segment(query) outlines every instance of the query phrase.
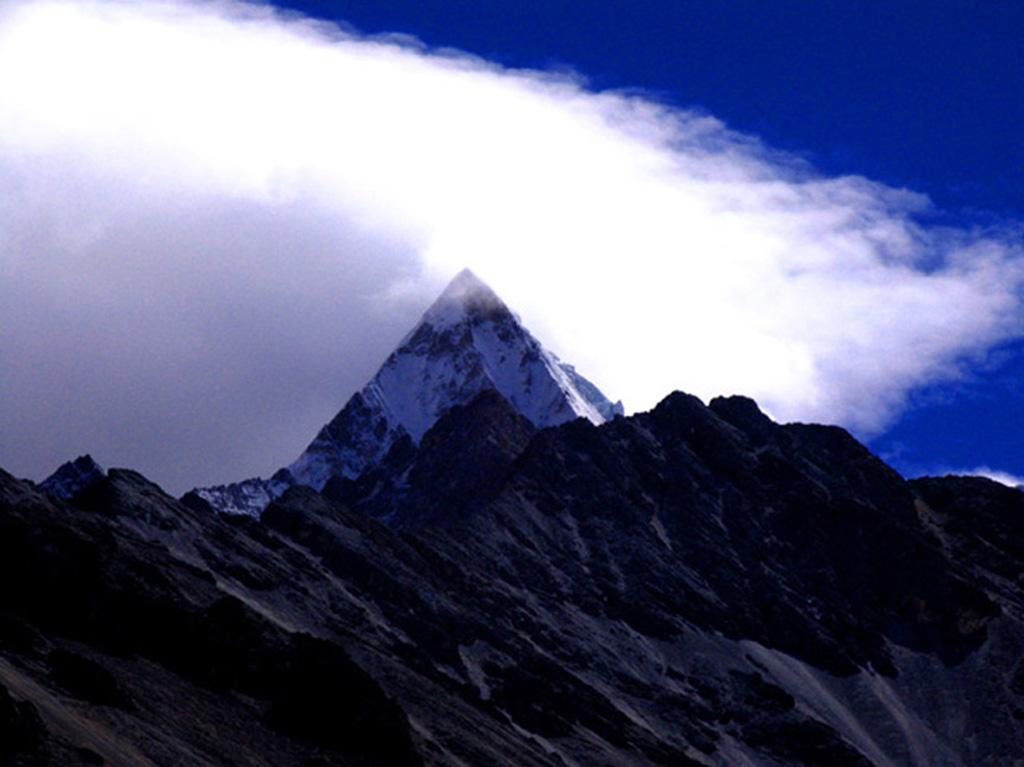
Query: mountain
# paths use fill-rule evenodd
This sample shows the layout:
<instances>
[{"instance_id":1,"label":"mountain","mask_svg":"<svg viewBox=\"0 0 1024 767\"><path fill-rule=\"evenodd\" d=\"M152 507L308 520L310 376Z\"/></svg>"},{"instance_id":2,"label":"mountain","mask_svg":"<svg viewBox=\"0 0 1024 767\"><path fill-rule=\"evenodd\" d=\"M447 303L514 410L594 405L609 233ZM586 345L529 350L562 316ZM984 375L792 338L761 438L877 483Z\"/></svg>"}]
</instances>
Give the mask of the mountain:
<instances>
[{"instance_id":1,"label":"mountain","mask_svg":"<svg viewBox=\"0 0 1024 767\"><path fill-rule=\"evenodd\" d=\"M67 499L86 487L102 479L105 475L105 470L88 454L63 464L52 474L40 483L40 487L48 492L61 498Z\"/></svg>"},{"instance_id":2,"label":"mountain","mask_svg":"<svg viewBox=\"0 0 1024 767\"><path fill-rule=\"evenodd\" d=\"M582 417L597 425L623 412L622 404L610 402L595 386L541 345L500 298L468 269L458 274L386 361L371 381L325 426L297 460L268 480L252 479L230 485L197 489L191 492L219 511L255 515L295 483L321 490L331 477L355 478L379 463L395 443L407 438L417 445L431 426L453 406L465 404L482 391L495 390L536 427L544 428Z\"/></svg>"},{"instance_id":3,"label":"mountain","mask_svg":"<svg viewBox=\"0 0 1024 767\"><path fill-rule=\"evenodd\" d=\"M359 477L334 476L322 490L294 484L270 503L260 518L213 513L195 496L176 501L135 472L115 469L66 501L0 471L0 763L20 765L534 765L826 767L994 767L1021 763L1024 732L1024 493L980 478L945 477L906 481L839 427L773 423L749 398L729 397L707 403L677 391L649 412L595 424L584 417L541 429L494 387L446 410L416 441L408 432Z\"/></svg>"}]
</instances>

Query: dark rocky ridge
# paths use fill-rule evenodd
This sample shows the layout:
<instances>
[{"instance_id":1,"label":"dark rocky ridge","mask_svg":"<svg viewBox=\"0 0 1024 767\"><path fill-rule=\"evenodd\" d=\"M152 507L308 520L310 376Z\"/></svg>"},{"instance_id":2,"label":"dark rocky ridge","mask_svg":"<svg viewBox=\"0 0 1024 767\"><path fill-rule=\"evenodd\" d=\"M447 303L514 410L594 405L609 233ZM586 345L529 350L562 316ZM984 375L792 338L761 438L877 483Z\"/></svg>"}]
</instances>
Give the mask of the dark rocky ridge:
<instances>
[{"instance_id":1,"label":"dark rocky ridge","mask_svg":"<svg viewBox=\"0 0 1024 767\"><path fill-rule=\"evenodd\" d=\"M136 473L116 470L66 503L0 473L0 685L0 733L15 764L267 764L766 765L1005 765L1020 757L1024 722L1024 616L1020 587L1024 493L961 477L905 482L840 428L773 424L746 398L715 399L709 406L677 392L652 411L596 427L582 420L536 432L498 396L487 392L443 417L417 445L396 443L382 465L356 480L290 489L257 520L212 515L200 502L176 502Z\"/></svg>"},{"instance_id":2,"label":"dark rocky ridge","mask_svg":"<svg viewBox=\"0 0 1024 767\"><path fill-rule=\"evenodd\" d=\"M40 483L40 487L53 495L65 499L70 498L78 492L105 477L105 470L89 455L83 455L72 461L64 463L52 474Z\"/></svg>"},{"instance_id":3,"label":"dark rocky ridge","mask_svg":"<svg viewBox=\"0 0 1024 767\"><path fill-rule=\"evenodd\" d=\"M202 547L230 532L208 514L200 519L134 472L111 470L108 477L82 491L71 508L4 474L0 478L0 582L8 585L0 593L1 683L27 697L8 719L27 745L15 753L27 764L87 764L89 759L67 761L68 754L85 748L102 763L161 764L306 764L316 754L324 753L324 764L420 764L412 750L405 716L338 645L281 627L217 585L215 573L172 555L161 534L211 532L211 542L198 535L194 543ZM118 753L121 741L143 757Z\"/></svg>"},{"instance_id":4,"label":"dark rocky ridge","mask_svg":"<svg viewBox=\"0 0 1024 767\"><path fill-rule=\"evenodd\" d=\"M418 448L408 440L397 443L380 466L351 483L340 478L324 487L324 494L363 513L385 521L393 528L415 528L456 523L492 497L507 476L537 430L528 419L518 413L496 390L486 390L465 405L456 405L425 435Z\"/></svg>"}]
</instances>

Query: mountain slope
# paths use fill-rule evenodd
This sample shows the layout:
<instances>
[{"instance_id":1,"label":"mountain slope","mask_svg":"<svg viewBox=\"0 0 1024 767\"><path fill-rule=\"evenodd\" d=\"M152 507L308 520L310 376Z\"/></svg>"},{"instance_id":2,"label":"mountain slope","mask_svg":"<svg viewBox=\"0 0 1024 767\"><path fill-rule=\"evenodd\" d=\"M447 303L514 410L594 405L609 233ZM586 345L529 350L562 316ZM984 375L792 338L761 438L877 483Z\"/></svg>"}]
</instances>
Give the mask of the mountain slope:
<instances>
[{"instance_id":1,"label":"mountain slope","mask_svg":"<svg viewBox=\"0 0 1024 767\"><path fill-rule=\"evenodd\" d=\"M429 428L453 406L465 404L482 391L495 390L536 427L543 428L581 417L599 424L622 412L621 403L612 404L595 386L541 345L525 328L513 312L468 269L455 278L385 362L373 379L325 426L298 459L268 481L256 479L221 487L197 489L195 494L223 512L256 514L293 483L321 489L332 476L355 478L380 462L395 443L407 436L417 444Z\"/></svg>"},{"instance_id":2,"label":"mountain slope","mask_svg":"<svg viewBox=\"0 0 1024 767\"><path fill-rule=\"evenodd\" d=\"M416 445L409 436L394 446L382 465L355 480L336 478L322 492L296 485L270 504L259 522L174 500L133 472L116 470L66 503L2 474L0 480L0 685L0 720L37 764L66 764L83 747L116 763L109 739L154 764L269 763L371 764L392 749L430 765L755 765L759 767L992 767L1019 764L1024 717L1024 611L1020 517L1024 494L981 481L950 478L906 482L840 428L772 422L743 397L702 402L677 392L648 412L596 426L583 418L539 431L491 389L446 412ZM323 709L347 718L363 704L379 712L384 732L352 725L332 741L330 720L311 732L267 714L302 692L303 718ZM298 653L317 652L339 677L296 685L273 670L298 665ZM172 760L166 742L183 748Z\"/></svg>"},{"instance_id":3,"label":"mountain slope","mask_svg":"<svg viewBox=\"0 0 1024 767\"><path fill-rule=\"evenodd\" d=\"M271 551L239 534L214 514L193 512L132 471L111 470L109 475L76 495L76 507L0 471L0 761L9 765L256 765L307 767L311 765L418 765L405 715L337 644L316 638L252 607L237 579L254 588L259 559ZM230 540L231 565L218 572L205 566L220 541Z\"/></svg>"}]
</instances>

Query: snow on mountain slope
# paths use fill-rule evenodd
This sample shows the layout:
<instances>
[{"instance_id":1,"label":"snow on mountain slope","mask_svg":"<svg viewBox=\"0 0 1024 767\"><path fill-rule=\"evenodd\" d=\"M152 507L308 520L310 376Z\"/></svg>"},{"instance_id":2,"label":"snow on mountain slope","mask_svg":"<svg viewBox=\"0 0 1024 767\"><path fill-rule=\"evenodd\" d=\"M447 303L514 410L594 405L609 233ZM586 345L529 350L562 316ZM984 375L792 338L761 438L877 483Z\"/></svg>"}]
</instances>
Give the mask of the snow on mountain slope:
<instances>
[{"instance_id":1,"label":"snow on mountain slope","mask_svg":"<svg viewBox=\"0 0 1024 767\"><path fill-rule=\"evenodd\" d=\"M468 269L458 274L386 361L373 379L326 425L299 458L270 481L257 480L194 491L220 511L256 514L291 483L321 488L334 475L354 478L378 463L398 440L407 435L415 443L452 406L465 404L482 391L496 390L537 427L544 428L582 417L597 425L623 412L621 403L612 403L595 386L541 345L500 298Z\"/></svg>"},{"instance_id":2,"label":"snow on mountain slope","mask_svg":"<svg viewBox=\"0 0 1024 767\"><path fill-rule=\"evenodd\" d=\"M231 484L195 489L185 496L196 495L211 504L214 508L223 513L257 515L272 501L295 483L287 469L282 469L275 473L270 479L252 478Z\"/></svg>"}]
</instances>

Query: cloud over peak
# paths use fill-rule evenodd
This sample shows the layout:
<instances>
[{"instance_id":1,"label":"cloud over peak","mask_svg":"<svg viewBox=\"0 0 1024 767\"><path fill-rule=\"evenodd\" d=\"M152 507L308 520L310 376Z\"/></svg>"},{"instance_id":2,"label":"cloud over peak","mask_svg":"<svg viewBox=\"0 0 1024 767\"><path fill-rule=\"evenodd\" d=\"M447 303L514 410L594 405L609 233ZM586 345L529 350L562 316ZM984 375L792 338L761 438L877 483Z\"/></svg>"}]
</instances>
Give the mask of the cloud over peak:
<instances>
[{"instance_id":1,"label":"cloud over peak","mask_svg":"<svg viewBox=\"0 0 1024 767\"><path fill-rule=\"evenodd\" d=\"M634 410L649 407L674 387L708 397L733 391L755 396L776 418L839 422L865 432L885 427L915 387L961 374L963 363L1020 334L1024 264L1018 231L973 232L928 225L928 199L858 177L830 178L703 113L677 109L636 93L594 92L567 74L509 70L454 51L434 51L403 38L366 38L340 28L240 3L39 1L9 3L0 13L0 69L20 76L0 79L0 353L15 372L3 382L0 463L36 476L78 451L141 467L176 489L267 471L296 455L317 429L369 375L446 279L466 265L474 269L558 352Z\"/></svg>"}]
</instances>

